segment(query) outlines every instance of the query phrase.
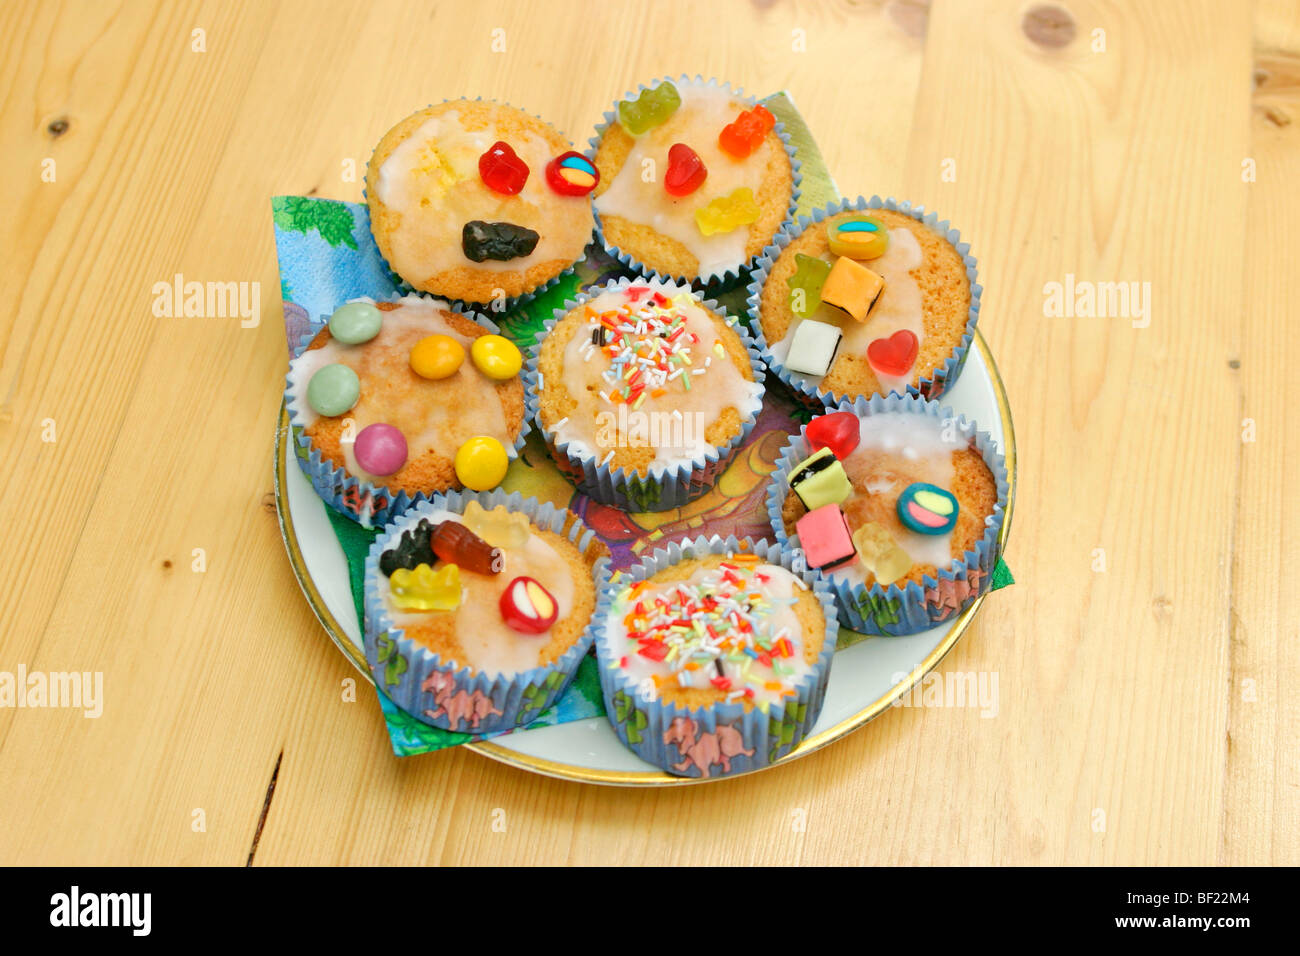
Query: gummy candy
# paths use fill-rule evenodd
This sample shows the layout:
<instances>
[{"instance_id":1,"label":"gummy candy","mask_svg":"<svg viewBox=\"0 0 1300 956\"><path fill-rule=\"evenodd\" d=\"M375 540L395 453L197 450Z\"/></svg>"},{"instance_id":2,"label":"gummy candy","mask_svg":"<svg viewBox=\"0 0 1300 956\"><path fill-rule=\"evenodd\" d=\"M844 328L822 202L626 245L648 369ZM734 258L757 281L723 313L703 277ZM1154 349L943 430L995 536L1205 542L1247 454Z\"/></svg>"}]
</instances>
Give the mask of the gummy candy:
<instances>
[{"instance_id":1,"label":"gummy candy","mask_svg":"<svg viewBox=\"0 0 1300 956\"><path fill-rule=\"evenodd\" d=\"M907 552L897 544L887 530L877 522L867 522L853 533L852 540L860 560L868 572L872 573L878 585L887 586L907 574L911 569L912 561Z\"/></svg>"},{"instance_id":2,"label":"gummy candy","mask_svg":"<svg viewBox=\"0 0 1300 956\"><path fill-rule=\"evenodd\" d=\"M858 419L852 412L835 412L814 417L805 428L806 439L813 450L829 448L836 458L843 461L856 449L860 441L860 424Z\"/></svg>"},{"instance_id":3,"label":"gummy candy","mask_svg":"<svg viewBox=\"0 0 1300 956\"><path fill-rule=\"evenodd\" d=\"M429 610L446 611L455 610L460 604L462 591L458 567L454 564L445 564L436 571L428 564L421 563L412 570L397 568L390 577L392 602L397 607L406 610Z\"/></svg>"},{"instance_id":4,"label":"gummy candy","mask_svg":"<svg viewBox=\"0 0 1300 956\"><path fill-rule=\"evenodd\" d=\"M447 520L434 527L430 536L430 544L438 559L480 574L499 574L504 568L504 554L501 548L490 545L465 525L455 521Z\"/></svg>"},{"instance_id":5,"label":"gummy candy","mask_svg":"<svg viewBox=\"0 0 1300 956\"><path fill-rule=\"evenodd\" d=\"M474 499L466 504L463 515L464 524L491 545L509 550L522 548L532 534L527 517L521 513L509 511L502 506L489 510L485 509Z\"/></svg>"},{"instance_id":6,"label":"gummy candy","mask_svg":"<svg viewBox=\"0 0 1300 956\"><path fill-rule=\"evenodd\" d=\"M736 120L724 127L718 138L718 145L726 153L736 159L744 159L754 152L762 141L775 126L775 116L760 104L739 114Z\"/></svg>"},{"instance_id":7,"label":"gummy candy","mask_svg":"<svg viewBox=\"0 0 1300 956\"><path fill-rule=\"evenodd\" d=\"M475 491L486 491L498 485L504 477L509 465L507 452L500 441L490 436L476 436L469 439L458 448L453 463L458 480L466 487Z\"/></svg>"},{"instance_id":8,"label":"gummy candy","mask_svg":"<svg viewBox=\"0 0 1300 956\"><path fill-rule=\"evenodd\" d=\"M428 519L421 519L414 528L408 529L402 533L396 546L382 553L379 560L379 569L385 576L390 576L399 568L410 570L423 563L431 565L437 561L430 542L432 527Z\"/></svg>"},{"instance_id":9,"label":"gummy candy","mask_svg":"<svg viewBox=\"0 0 1300 956\"><path fill-rule=\"evenodd\" d=\"M821 293L825 280L831 269L830 264L822 259L796 252L796 272L786 280L791 290L791 309L793 313L802 317L807 317L817 309L821 302Z\"/></svg>"},{"instance_id":10,"label":"gummy candy","mask_svg":"<svg viewBox=\"0 0 1300 956\"><path fill-rule=\"evenodd\" d=\"M373 476L387 476L395 473L405 464L408 453L407 442L402 432L394 426L384 423L375 423L365 427L356 435L353 447L353 455L360 469Z\"/></svg>"},{"instance_id":11,"label":"gummy candy","mask_svg":"<svg viewBox=\"0 0 1300 956\"><path fill-rule=\"evenodd\" d=\"M664 179L664 188L671 195L678 197L689 195L699 188L707 178L707 169L697 153L689 146L683 143L676 143L670 149L668 155L668 167Z\"/></svg>"},{"instance_id":12,"label":"gummy candy","mask_svg":"<svg viewBox=\"0 0 1300 956\"><path fill-rule=\"evenodd\" d=\"M854 546L846 520L838 505L826 504L802 516L796 523L796 530L808 567L819 570L837 567L851 561L855 555Z\"/></svg>"},{"instance_id":13,"label":"gummy candy","mask_svg":"<svg viewBox=\"0 0 1300 956\"><path fill-rule=\"evenodd\" d=\"M902 329L893 333L890 337L873 340L868 347L867 354L868 362L878 375L900 378L909 374L916 361L919 345L917 337L911 330Z\"/></svg>"},{"instance_id":14,"label":"gummy candy","mask_svg":"<svg viewBox=\"0 0 1300 956\"><path fill-rule=\"evenodd\" d=\"M504 261L531 254L540 238L537 232L509 222L489 222L476 220L465 223L462 233L462 250L467 258L475 262L482 262L488 259Z\"/></svg>"},{"instance_id":15,"label":"gummy candy","mask_svg":"<svg viewBox=\"0 0 1300 956\"><path fill-rule=\"evenodd\" d=\"M908 486L899 497L896 507L900 521L910 530L927 535L938 535L948 533L956 524L959 508L957 499L948 491L930 483L918 482Z\"/></svg>"},{"instance_id":16,"label":"gummy candy","mask_svg":"<svg viewBox=\"0 0 1300 956\"><path fill-rule=\"evenodd\" d=\"M503 381L517 375L522 365L522 355L519 349L508 339L496 333L476 337L471 346L471 358L475 366L485 375L494 380Z\"/></svg>"},{"instance_id":17,"label":"gummy candy","mask_svg":"<svg viewBox=\"0 0 1300 956\"><path fill-rule=\"evenodd\" d=\"M884 281L880 276L851 258L839 257L835 262L821 290L822 302L845 313L858 322L864 322L884 290Z\"/></svg>"},{"instance_id":18,"label":"gummy candy","mask_svg":"<svg viewBox=\"0 0 1300 956\"><path fill-rule=\"evenodd\" d=\"M598 169L580 153L573 151L568 151L552 159L545 168L545 173L548 184L556 193L569 196L582 196L588 194L598 185L600 178Z\"/></svg>"},{"instance_id":19,"label":"gummy candy","mask_svg":"<svg viewBox=\"0 0 1300 956\"><path fill-rule=\"evenodd\" d=\"M827 234L830 251L835 254L861 260L878 258L887 251L889 240L889 232L878 218L863 215L851 217L840 221L827 224Z\"/></svg>"},{"instance_id":20,"label":"gummy candy","mask_svg":"<svg viewBox=\"0 0 1300 956\"><path fill-rule=\"evenodd\" d=\"M409 358L411 369L418 375L426 379L435 380L446 378L455 373L464 361L465 351L460 342L450 336L442 334L433 334L420 340L412 347Z\"/></svg>"},{"instance_id":21,"label":"gummy candy","mask_svg":"<svg viewBox=\"0 0 1300 956\"><path fill-rule=\"evenodd\" d=\"M852 494L852 486L841 463L829 449L822 448L796 466L789 476L789 485L810 512L827 504L840 504Z\"/></svg>"},{"instance_id":22,"label":"gummy candy","mask_svg":"<svg viewBox=\"0 0 1300 956\"><path fill-rule=\"evenodd\" d=\"M529 167L515 152L511 146L503 141L498 141L478 158L478 167L480 176L485 185L495 192L506 195L517 195L524 187L529 175Z\"/></svg>"},{"instance_id":23,"label":"gummy candy","mask_svg":"<svg viewBox=\"0 0 1300 956\"><path fill-rule=\"evenodd\" d=\"M503 619L508 626L523 633L540 634L550 628L558 616L558 606L554 598L541 584L531 577L521 576L512 580L501 595L499 605Z\"/></svg>"},{"instance_id":24,"label":"gummy candy","mask_svg":"<svg viewBox=\"0 0 1300 956\"><path fill-rule=\"evenodd\" d=\"M655 88L643 90L635 100L622 100L618 105L618 121L629 134L638 136L663 123L681 106L681 98L675 86L669 81L665 81Z\"/></svg>"},{"instance_id":25,"label":"gummy candy","mask_svg":"<svg viewBox=\"0 0 1300 956\"><path fill-rule=\"evenodd\" d=\"M813 376L825 375L834 359L842 337L842 330L837 326L812 319L803 319L795 329L790 341L784 364L787 369Z\"/></svg>"},{"instance_id":26,"label":"gummy candy","mask_svg":"<svg viewBox=\"0 0 1300 956\"><path fill-rule=\"evenodd\" d=\"M761 210L754 198L752 190L748 187L739 187L727 196L716 198L706 205L695 210L695 218L700 231L704 236L732 231L741 226L755 222L761 214Z\"/></svg>"}]
</instances>

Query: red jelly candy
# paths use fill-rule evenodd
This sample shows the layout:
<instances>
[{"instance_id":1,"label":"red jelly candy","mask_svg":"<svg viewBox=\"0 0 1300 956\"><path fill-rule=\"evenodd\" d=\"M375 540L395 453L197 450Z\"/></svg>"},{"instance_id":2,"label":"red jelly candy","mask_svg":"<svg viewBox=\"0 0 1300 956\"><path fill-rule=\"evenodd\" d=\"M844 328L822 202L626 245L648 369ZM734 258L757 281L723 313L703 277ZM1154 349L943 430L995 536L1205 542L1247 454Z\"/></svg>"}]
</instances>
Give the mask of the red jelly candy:
<instances>
[{"instance_id":1,"label":"red jelly candy","mask_svg":"<svg viewBox=\"0 0 1300 956\"><path fill-rule=\"evenodd\" d=\"M668 155L668 168L664 178L664 188L671 195L678 197L689 195L699 188L707 177L707 170L699 156L692 148L683 143L676 143L670 149Z\"/></svg>"},{"instance_id":2,"label":"red jelly candy","mask_svg":"<svg viewBox=\"0 0 1300 956\"><path fill-rule=\"evenodd\" d=\"M867 351L868 362L878 375L900 378L909 374L917 358L919 344L916 335L910 330L904 329L896 332L887 339L877 339L871 342Z\"/></svg>"},{"instance_id":3,"label":"red jelly candy","mask_svg":"<svg viewBox=\"0 0 1300 956\"><path fill-rule=\"evenodd\" d=\"M584 196L591 192L599 182L599 171L586 157L575 151L568 151L552 159L545 168L546 179L549 186L558 194L569 196Z\"/></svg>"},{"instance_id":4,"label":"red jelly candy","mask_svg":"<svg viewBox=\"0 0 1300 956\"><path fill-rule=\"evenodd\" d=\"M553 596L536 580L527 576L514 577L499 598L499 606L504 622L514 630L529 634L540 634L549 629L558 616L558 606Z\"/></svg>"},{"instance_id":5,"label":"red jelly candy","mask_svg":"<svg viewBox=\"0 0 1300 956\"><path fill-rule=\"evenodd\" d=\"M813 418L806 427L806 437L812 452L828 447L837 460L843 461L855 450L860 441L860 427L858 418L852 412L835 412Z\"/></svg>"},{"instance_id":6,"label":"red jelly candy","mask_svg":"<svg viewBox=\"0 0 1300 956\"><path fill-rule=\"evenodd\" d=\"M734 158L744 159L757 149L759 145L769 132L775 127L775 117L767 109L760 104L747 111L742 111L734 122L725 126L719 136L719 147Z\"/></svg>"},{"instance_id":7,"label":"red jelly candy","mask_svg":"<svg viewBox=\"0 0 1300 956\"><path fill-rule=\"evenodd\" d=\"M527 165L506 142L498 141L479 157L478 165L481 179L492 190L505 195L515 195L521 191L529 177L529 169Z\"/></svg>"}]
</instances>

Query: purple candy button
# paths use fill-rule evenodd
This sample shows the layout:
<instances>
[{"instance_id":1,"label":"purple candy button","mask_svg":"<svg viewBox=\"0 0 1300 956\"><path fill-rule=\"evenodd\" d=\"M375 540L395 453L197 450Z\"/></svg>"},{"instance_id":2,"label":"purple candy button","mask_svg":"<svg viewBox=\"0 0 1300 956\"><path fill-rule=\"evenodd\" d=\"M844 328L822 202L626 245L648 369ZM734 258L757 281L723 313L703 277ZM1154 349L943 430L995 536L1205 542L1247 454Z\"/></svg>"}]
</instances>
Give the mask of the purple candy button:
<instances>
[{"instance_id":1,"label":"purple candy button","mask_svg":"<svg viewBox=\"0 0 1300 956\"><path fill-rule=\"evenodd\" d=\"M357 434L353 451L358 466L367 473L376 476L386 476L394 473L401 468L407 459L408 449L405 437L398 428L384 423L375 423L364 428Z\"/></svg>"}]
</instances>

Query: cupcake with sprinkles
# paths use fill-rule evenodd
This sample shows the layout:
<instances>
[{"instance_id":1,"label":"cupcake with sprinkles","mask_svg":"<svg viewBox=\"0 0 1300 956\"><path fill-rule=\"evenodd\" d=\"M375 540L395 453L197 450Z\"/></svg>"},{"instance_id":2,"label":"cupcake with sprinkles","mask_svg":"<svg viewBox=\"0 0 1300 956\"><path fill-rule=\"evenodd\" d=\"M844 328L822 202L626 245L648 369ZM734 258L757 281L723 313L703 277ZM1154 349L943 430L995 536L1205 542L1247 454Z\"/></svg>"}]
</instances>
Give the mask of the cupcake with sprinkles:
<instances>
[{"instance_id":1,"label":"cupcake with sprinkles","mask_svg":"<svg viewBox=\"0 0 1300 956\"><path fill-rule=\"evenodd\" d=\"M715 538L673 544L611 580L597 610L597 649L607 714L620 740L643 759L675 775L703 778L740 773L770 765L797 747L818 717L828 680L837 631L833 601L824 584L793 568L791 557L764 543Z\"/></svg>"},{"instance_id":2,"label":"cupcake with sprinkles","mask_svg":"<svg viewBox=\"0 0 1300 956\"><path fill-rule=\"evenodd\" d=\"M769 363L778 377L814 405L834 404L841 399L893 393L938 397L956 379L967 354L978 318L980 297L975 261L957 233L932 213L876 197L832 205L783 230L761 259L750 289L750 313L757 316Z\"/></svg>"},{"instance_id":3,"label":"cupcake with sprinkles","mask_svg":"<svg viewBox=\"0 0 1300 956\"><path fill-rule=\"evenodd\" d=\"M591 623L599 584L606 580L606 550L571 512L498 491L491 494L454 493L424 502L389 527L373 544L365 566L366 654L377 684L402 708L420 720L448 730L470 733L490 733L524 725L539 717L561 695L592 643Z\"/></svg>"},{"instance_id":4,"label":"cupcake with sprinkles","mask_svg":"<svg viewBox=\"0 0 1300 956\"><path fill-rule=\"evenodd\" d=\"M361 523L383 523L423 497L449 489L490 490L499 484L523 440L527 425L520 351L508 340L442 302L409 295L391 303L360 299L344 304L300 348L290 364L285 395L300 463L317 491L329 503Z\"/></svg>"},{"instance_id":5,"label":"cupcake with sprinkles","mask_svg":"<svg viewBox=\"0 0 1300 956\"><path fill-rule=\"evenodd\" d=\"M414 289L465 302L482 303L522 298L548 285L581 258L595 228L590 195L599 182L596 168L547 123L516 108L488 101L460 99L419 110L390 129L377 145L366 172L366 193L372 232L379 250L394 271Z\"/></svg>"},{"instance_id":6,"label":"cupcake with sprinkles","mask_svg":"<svg viewBox=\"0 0 1300 956\"><path fill-rule=\"evenodd\" d=\"M756 349L743 328L719 306L671 281L622 279L594 289L557 311L530 352L528 380L538 399L537 423L559 466L587 494L601 502L634 511L663 510L678 506L707 491L751 430L762 405L763 374Z\"/></svg>"},{"instance_id":7,"label":"cupcake with sprinkles","mask_svg":"<svg viewBox=\"0 0 1300 956\"><path fill-rule=\"evenodd\" d=\"M869 633L910 634L948 621L986 591L997 556L1008 491L1005 463L995 442L970 422L917 397L874 396L812 419L783 451L767 497L773 530L781 546L800 549L807 565L830 583L846 626Z\"/></svg>"},{"instance_id":8,"label":"cupcake with sprinkles","mask_svg":"<svg viewBox=\"0 0 1300 956\"><path fill-rule=\"evenodd\" d=\"M763 249L792 212L798 195L797 163L783 129L768 108L714 80L681 78L661 80L618 102L594 140L594 163L601 178L593 193L604 239L611 252L638 271L719 285L737 276Z\"/></svg>"}]
</instances>

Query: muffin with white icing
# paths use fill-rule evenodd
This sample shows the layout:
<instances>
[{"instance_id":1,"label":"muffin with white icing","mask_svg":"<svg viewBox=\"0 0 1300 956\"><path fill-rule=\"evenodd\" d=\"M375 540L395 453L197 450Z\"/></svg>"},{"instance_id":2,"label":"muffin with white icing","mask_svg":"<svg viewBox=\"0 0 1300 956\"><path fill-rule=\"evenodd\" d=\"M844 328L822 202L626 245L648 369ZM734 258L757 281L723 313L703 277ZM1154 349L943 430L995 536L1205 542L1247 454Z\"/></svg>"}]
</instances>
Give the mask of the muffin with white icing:
<instances>
[{"instance_id":1,"label":"muffin with white icing","mask_svg":"<svg viewBox=\"0 0 1300 956\"><path fill-rule=\"evenodd\" d=\"M606 503L635 510L664 510L704 493L751 429L762 406L762 371L747 333L721 307L668 280L619 280L594 289L557 312L531 352L529 386L537 390L537 422L561 469L575 479L584 492Z\"/></svg>"},{"instance_id":2,"label":"muffin with white icing","mask_svg":"<svg viewBox=\"0 0 1300 956\"><path fill-rule=\"evenodd\" d=\"M601 176L594 199L606 245L639 270L694 281L708 282L734 276L761 252L790 214L797 191L797 172L775 118L764 106L716 82L683 77L663 80L617 103L596 144L594 162Z\"/></svg>"},{"instance_id":3,"label":"muffin with white icing","mask_svg":"<svg viewBox=\"0 0 1300 956\"><path fill-rule=\"evenodd\" d=\"M372 155L366 174L366 195L375 242L392 269L413 288L447 298L480 303L527 296L554 279L581 258L595 228L589 195L597 181L595 169L549 124L516 108L488 101L460 99L428 107L404 119L385 134Z\"/></svg>"}]
</instances>

